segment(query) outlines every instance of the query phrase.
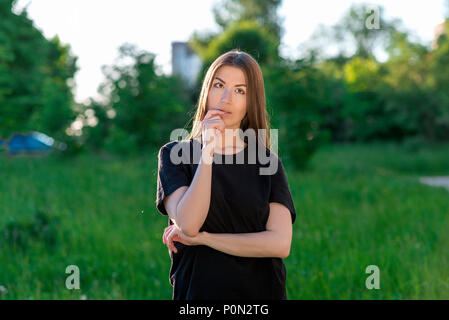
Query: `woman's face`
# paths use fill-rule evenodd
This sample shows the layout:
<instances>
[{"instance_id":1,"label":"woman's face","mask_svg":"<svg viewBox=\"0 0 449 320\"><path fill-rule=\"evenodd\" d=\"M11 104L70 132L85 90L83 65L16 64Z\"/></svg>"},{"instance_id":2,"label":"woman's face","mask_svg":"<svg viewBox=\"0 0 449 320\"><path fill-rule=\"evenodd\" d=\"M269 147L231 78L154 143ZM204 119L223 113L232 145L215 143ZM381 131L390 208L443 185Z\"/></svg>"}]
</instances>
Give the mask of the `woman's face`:
<instances>
[{"instance_id":1,"label":"woman's face","mask_svg":"<svg viewBox=\"0 0 449 320\"><path fill-rule=\"evenodd\" d=\"M228 66L223 66L218 69L212 82L207 101L207 110L215 109L219 109L229 113L223 115L222 118L227 128L234 129L239 129L241 120L245 117L246 111L246 99L247 91L245 75L242 70L236 67Z\"/></svg>"}]
</instances>

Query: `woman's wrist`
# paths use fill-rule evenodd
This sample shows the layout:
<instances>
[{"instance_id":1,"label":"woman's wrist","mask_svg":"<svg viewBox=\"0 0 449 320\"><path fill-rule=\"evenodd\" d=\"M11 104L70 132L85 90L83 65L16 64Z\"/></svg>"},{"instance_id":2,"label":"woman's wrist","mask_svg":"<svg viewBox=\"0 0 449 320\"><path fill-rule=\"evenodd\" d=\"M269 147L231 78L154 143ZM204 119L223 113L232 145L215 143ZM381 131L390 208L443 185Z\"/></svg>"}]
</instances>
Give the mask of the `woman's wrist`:
<instances>
[{"instance_id":1,"label":"woman's wrist","mask_svg":"<svg viewBox=\"0 0 449 320\"><path fill-rule=\"evenodd\" d=\"M213 161L213 156L214 154L212 146L206 146L202 148L200 163L206 164L207 165L211 165Z\"/></svg>"}]
</instances>

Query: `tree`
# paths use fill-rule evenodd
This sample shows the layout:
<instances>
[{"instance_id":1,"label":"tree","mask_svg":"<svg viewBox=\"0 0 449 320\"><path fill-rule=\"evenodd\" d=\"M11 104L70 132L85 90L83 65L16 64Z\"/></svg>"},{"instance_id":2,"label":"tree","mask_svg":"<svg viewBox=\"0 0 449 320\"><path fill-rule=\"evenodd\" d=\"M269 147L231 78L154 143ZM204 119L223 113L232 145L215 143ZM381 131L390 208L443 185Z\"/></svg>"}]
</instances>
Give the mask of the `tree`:
<instances>
[{"instance_id":1,"label":"tree","mask_svg":"<svg viewBox=\"0 0 449 320\"><path fill-rule=\"evenodd\" d=\"M267 95L267 108L271 121L271 127L278 129L278 139L283 142L279 147L279 151L283 159L297 169L304 169L313 155L319 147L330 139L329 131L322 126L323 117L320 109L324 106L325 95L329 93L324 86L322 74L314 67L310 61L304 60L291 61L286 59L279 59L275 65L263 66L263 70Z\"/></svg>"},{"instance_id":2,"label":"tree","mask_svg":"<svg viewBox=\"0 0 449 320\"><path fill-rule=\"evenodd\" d=\"M252 21L241 21L231 25L221 34L213 39L205 51L203 56L204 66L206 69L219 55L236 48L242 50L254 56L257 61L261 64L266 64L273 63L277 58L277 44L275 39L264 29Z\"/></svg>"},{"instance_id":3,"label":"tree","mask_svg":"<svg viewBox=\"0 0 449 320\"><path fill-rule=\"evenodd\" d=\"M247 20L255 21L260 26L265 28L279 43L282 36L281 18L279 17L277 12L282 0L222 0L213 6L213 13L217 24L221 26L224 31L227 28L232 24L236 22Z\"/></svg>"},{"instance_id":4,"label":"tree","mask_svg":"<svg viewBox=\"0 0 449 320\"><path fill-rule=\"evenodd\" d=\"M104 96L105 103L95 102L87 107L93 110L99 121L96 127L86 127L86 138L88 142L92 141L94 147L99 148L105 147L109 150L125 153L130 153L158 146L168 141L172 130L183 127L187 120L186 114L189 110L187 98L187 91L178 79L161 74L154 61L155 55L151 53L138 50L135 45L125 44L119 48L119 56L115 64L103 68L106 79L99 89L100 93ZM106 115L112 112L114 117ZM104 140L99 135L104 136Z\"/></svg>"},{"instance_id":5,"label":"tree","mask_svg":"<svg viewBox=\"0 0 449 320\"><path fill-rule=\"evenodd\" d=\"M74 116L71 108L73 101L70 83L76 71L76 58L70 54L70 47L62 45L57 37L47 40L28 18L26 10L17 15L11 11L15 1L7 0L0 0L0 136L7 137L13 132L39 130L61 139L66 139L65 130Z\"/></svg>"},{"instance_id":6,"label":"tree","mask_svg":"<svg viewBox=\"0 0 449 320\"><path fill-rule=\"evenodd\" d=\"M275 41L276 50L278 50L283 31L281 26L282 22L277 12L281 0L220 0L213 6L213 12L216 23L220 26L221 30L217 33L213 32L194 32L190 38L189 42L197 53L202 57L208 54L206 52L211 41L217 37L223 32L240 22L251 21L260 28L264 29L267 34Z\"/></svg>"},{"instance_id":7,"label":"tree","mask_svg":"<svg viewBox=\"0 0 449 320\"><path fill-rule=\"evenodd\" d=\"M449 141L449 62L449 17L444 24L444 34L438 38L438 47L432 52L432 57L430 65L432 73L431 87L433 90L432 100L434 105L434 112L432 116L434 119L433 127L429 127L430 133L435 139Z\"/></svg>"},{"instance_id":8,"label":"tree","mask_svg":"<svg viewBox=\"0 0 449 320\"><path fill-rule=\"evenodd\" d=\"M366 58L375 57L376 49L386 47L391 39L392 32L399 27L399 20L396 19L388 20L384 17L384 8L380 6L374 6L366 4L353 4L340 20L333 26L328 26L320 25L306 45L308 49L320 54L322 59L333 57L349 57L358 56L362 58ZM327 49L331 47L336 47L337 53L328 53Z\"/></svg>"}]
</instances>

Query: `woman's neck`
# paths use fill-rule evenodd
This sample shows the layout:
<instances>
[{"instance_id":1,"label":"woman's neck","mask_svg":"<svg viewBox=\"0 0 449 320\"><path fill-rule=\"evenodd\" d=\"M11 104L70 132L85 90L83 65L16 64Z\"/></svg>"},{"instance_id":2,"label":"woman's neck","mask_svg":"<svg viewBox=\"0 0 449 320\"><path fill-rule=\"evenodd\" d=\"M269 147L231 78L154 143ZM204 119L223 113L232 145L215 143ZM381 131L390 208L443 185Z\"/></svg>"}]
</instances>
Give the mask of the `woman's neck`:
<instances>
[{"instance_id":1,"label":"woman's neck","mask_svg":"<svg viewBox=\"0 0 449 320\"><path fill-rule=\"evenodd\" d=\"M222 132L222 139L218 139L216 147L219 150L227 151L244 148L245 146L245 142L240 138L238 129L230 129L226 128L224 134Z\"/></svg>"}]
</instances>

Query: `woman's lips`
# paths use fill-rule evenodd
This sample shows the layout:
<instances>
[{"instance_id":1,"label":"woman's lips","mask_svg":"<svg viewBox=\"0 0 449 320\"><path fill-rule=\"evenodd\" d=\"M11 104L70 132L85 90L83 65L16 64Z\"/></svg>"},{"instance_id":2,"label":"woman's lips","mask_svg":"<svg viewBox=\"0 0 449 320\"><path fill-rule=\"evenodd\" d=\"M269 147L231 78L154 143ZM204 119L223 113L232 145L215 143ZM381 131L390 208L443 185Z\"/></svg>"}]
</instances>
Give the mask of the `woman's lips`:
<instances>
[{"instance_id":1,"label":"woman's lips","mask_svg":"<svg viewBox=\"0 0 449 320\"><path fill-rule=\"evenodd\" d=\"M225 112L224 116L225 115L228 115L232 113L218 108L215 110L219 110Z\"/></svg>"}]
</instances>

